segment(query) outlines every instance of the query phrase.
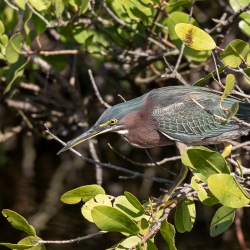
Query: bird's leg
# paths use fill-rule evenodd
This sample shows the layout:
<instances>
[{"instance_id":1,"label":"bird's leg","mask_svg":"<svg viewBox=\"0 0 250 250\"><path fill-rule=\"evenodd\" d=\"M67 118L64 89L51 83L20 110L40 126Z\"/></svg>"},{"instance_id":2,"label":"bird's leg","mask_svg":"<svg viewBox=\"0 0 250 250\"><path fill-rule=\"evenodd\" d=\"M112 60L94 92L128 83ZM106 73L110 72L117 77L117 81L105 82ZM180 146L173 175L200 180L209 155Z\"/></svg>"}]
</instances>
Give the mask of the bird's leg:
<instances>
[{"instance_id":1,"label":"bird's leg","mask_svg":"<svg viewBox=\"0 0 250 250\"><path fill-rule=\"evenodd\" d=\"M228 142L223 142L224 146L224 149L222 153L220 154L225 158L230 155L230 154L232 150L232 144L231 144Z\"/></svg>"},{"instance_id":2,"label":"bird's leg","mask_svg":"<svg viewBox=\"0 0 250 250\"><path fill-rule=\"evenodd\" d=\"M173 202L176 202L173 200L174 201L169 201L172 195L176 189L183 181L186 177L188 172L188 167L184 165L183 165L179 174L173 185L170 188L166 194L162 197L161 202L162 200L161 206L165 206ZM188 147L186 144L178 142L176 142L176 146L177 146L180 152L181 155Z\"/></svg>"}]
</instances>

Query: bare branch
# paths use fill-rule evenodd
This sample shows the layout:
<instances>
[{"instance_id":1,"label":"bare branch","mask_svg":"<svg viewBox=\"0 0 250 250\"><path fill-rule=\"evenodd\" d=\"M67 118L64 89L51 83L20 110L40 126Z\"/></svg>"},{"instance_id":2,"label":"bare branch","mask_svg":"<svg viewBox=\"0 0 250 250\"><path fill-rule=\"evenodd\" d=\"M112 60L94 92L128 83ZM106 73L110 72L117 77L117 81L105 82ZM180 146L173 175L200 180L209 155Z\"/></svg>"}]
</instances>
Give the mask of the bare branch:
<instances>
[{"instance_id":1,"label":"bare branch","mask_svg":"<svg viewBox=\"0 0 250 250\"><path fill-rule=\"evenodd\" d=\"M27 0L25 1L27 5L33 13L39 17L43 22L44 20L45 25L46 23L47 28L51 28L52 27L48 20L46 19L38 12L32 7L28 1L29 0Z\"/></svg>"},{"instance_id":2,"label":"bare branch","mask_svg":"<svg viewBox=\"0 0 250 250\"><path fill-rule=\"evenodd\" d=\"M171 184L174 182L165 179L151 176L137 172L120 167L117 166L109 163L106 163L98 162L90 158L88 158L84 156L74 149L72 148L68 149L80 157L84 160L90 163L99 165L100 166L113 169L129 174L133 176L140 177L152 180L160 183ZM52 136L51 137L59 142L64 146L67 144L61 140L51 132L48 128L46 124L44 124L44 125L46 129L46 133L47 133Z\"/></svg>"},{"instance_id":3,"label":"bare branch","mask_svg":"<svg viewBox=\"0 0 250 250\"><path fill-rule=\"evenodd\" d=\"M103 100L98 89L96 84L91 70L89 69L88 71L90 79L96 95L100 103L107 108L109 108L112 106L110 105Z\"/></svg>"},{"instance_id":4,"label":"bare branch","mask_svg":"<svg viewBox=\"0 0 250 250\"><path fill-rule=\"evenodd\" d=\"M85 236L74 238L76 239L64 240L38 240L37 243L40 244L62 244L78 242L84 240L95 237L96 236L101 235L107 233L107 231L98 231L100 232L90 234Z\"/></svg>"},{"instance_id":5,"label":"bare branch","mask_svg":"<svg viewBox=\"0 0 250 250\"><path fill-rule=\"evenodd\" d=\"M88 140L90 152L91 155L94 160L100 162L100 161L97 154L96 150L94 146L94 142L91 138L90 140ZM98 185L102 185L102 168L97 164L95 164L96 168L96 181Z\"/></svg>"},{"instance_id":6,"label":"bare branch","mask_svg":"<svg viewBox=\"0 0 250 250\"><path fill-rule=\"evenodd\" d=\"M116 150L108 143L108 145L110 148L112 150L122 158L131 163L134 165L145 167L152 167L156 165L153 163L142 163L133 161L120 153ZM162 165L167 162L179 160L181 159L181 156L173 156L175 157L164 158L163 160L155 162L159 165Z\"/></svg>"}]
</instances>

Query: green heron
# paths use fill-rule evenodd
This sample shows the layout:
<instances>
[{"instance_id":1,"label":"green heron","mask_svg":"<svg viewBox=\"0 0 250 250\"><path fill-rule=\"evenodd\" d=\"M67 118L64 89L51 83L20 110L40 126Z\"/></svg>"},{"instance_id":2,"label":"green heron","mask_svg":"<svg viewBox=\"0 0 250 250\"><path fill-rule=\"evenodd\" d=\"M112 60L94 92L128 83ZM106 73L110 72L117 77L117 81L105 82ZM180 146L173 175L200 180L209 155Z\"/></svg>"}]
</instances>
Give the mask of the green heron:
<instances>
[{"instance_id":1,"label":"green heron","mask_svg":"<svg viewBox=\"0 0 250 250\"><path fill-rule=\"evenodd\" d=\"M121 134L123 138L135 147L146 148L176 144L181 153L187 147L198 145L203 145L223 143L229 140L235 139L250 132L250 127L245 126L232 119L228 121L225 125L221 125L222 121L219 117L225 118L226 114L225 110L230 108L235 102L239 102L239 107L236 117L246 122L250 122L250 104L230 96L223 101L221 106L220 101L221 97L219 93L206 88L182 86L172 86L155 89L137 98L116 105L104 111L104 112L93 126L86 132L66 144L66 146L60 150L58 154L80 143L98 135L108 132L115 132ZM187 172L187 168L184 168L177 179L175 185L168 194L167 199L171 193L183 180Z\"/></svg>"}]
</instances>

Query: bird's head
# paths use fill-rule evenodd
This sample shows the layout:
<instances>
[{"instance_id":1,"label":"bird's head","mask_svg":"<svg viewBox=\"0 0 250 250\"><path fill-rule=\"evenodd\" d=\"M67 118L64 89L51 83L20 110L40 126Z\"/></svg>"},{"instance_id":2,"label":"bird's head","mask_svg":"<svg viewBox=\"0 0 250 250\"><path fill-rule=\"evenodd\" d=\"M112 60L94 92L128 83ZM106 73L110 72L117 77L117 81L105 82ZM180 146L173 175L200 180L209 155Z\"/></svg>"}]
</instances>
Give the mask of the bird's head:
<instances>
[{"instance_id":1,"label":"bird's head","mask_svg":"<svg viewBox=\"0 0 250 250\"><path fill-rule=\"evenodd\" d=\"M141 96L141 97L133 99L130 101L124 102L116 105L104 111L104 112L99 118L95 124L84 133L67 143L58 153L59 154L89 139L101 134L108 132L116 132L120 134L124 134L128 133L128 129L126 126L126 117L129 113L134 111L141 107L145 96Z\"/></svg>"}]
</instances>

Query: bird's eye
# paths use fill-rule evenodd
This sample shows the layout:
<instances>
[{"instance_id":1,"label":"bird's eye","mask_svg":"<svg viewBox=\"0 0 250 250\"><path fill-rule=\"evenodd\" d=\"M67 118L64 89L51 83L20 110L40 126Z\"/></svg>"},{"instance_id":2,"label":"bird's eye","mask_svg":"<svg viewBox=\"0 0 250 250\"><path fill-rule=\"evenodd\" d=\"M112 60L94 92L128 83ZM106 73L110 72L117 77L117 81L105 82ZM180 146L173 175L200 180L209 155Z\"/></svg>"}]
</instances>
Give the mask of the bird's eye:
<instances>
[{"instance_id":1,"label":"bird's eye","mask_svg":"<svg viewBox=\"0 0 250 250\"><path fill-rule=\"evenodd\" d=\"M116 125L117 121L117 119L111 119L109 122L110 127L111 126Z\"/></svg>"}]
</instances>

